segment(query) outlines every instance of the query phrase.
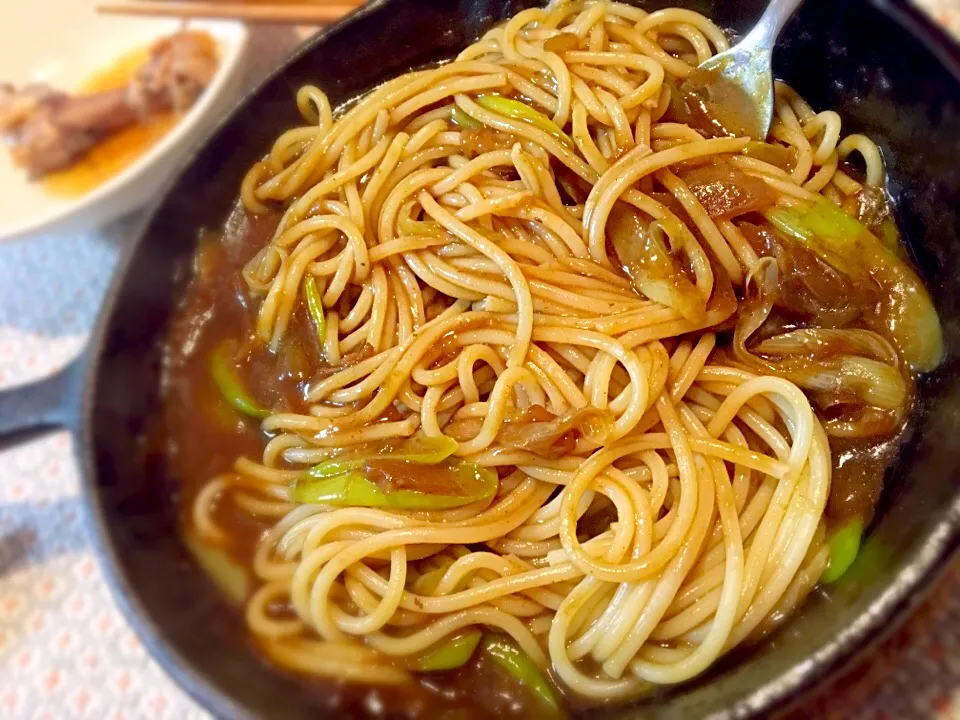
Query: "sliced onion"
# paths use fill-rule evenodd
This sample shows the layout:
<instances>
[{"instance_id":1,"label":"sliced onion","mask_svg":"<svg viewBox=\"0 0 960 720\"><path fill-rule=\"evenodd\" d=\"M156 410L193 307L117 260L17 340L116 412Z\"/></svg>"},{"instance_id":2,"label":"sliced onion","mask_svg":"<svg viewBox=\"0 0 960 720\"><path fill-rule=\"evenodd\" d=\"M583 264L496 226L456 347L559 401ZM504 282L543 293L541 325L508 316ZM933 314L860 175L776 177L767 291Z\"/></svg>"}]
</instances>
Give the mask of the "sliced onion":
<instances>
[{"instance_id":1,"label":"sliced onion","mask_svg":"<svg viewBox=\"0 0 960 720\"><path fill-rule=\"evenodd\" d=\"M908 387L899 369L894 366L863 357L843 356L832 360L811 363L808 370L789 372L790 379L805 389L821 391L832 391L842 393L850 393L870 405L883 409L895 409L905 406L908 396Z\"/></svg>"},{"instance_id":2,"label":"sliced onion","mask_svg":"<svg viewBox=\"0 0 960 720\"><path fill-rule=\"evenodd\" d=\"M942 329L931 297L916 272L855 218L845 213L825 198L808 205L788 209L780 208L765 212L766 216L780 232L799 241L834 267L861 283L875 282L883 289L881 301L864 316L870 327L888 337L906 363L915 371L927 372L936 368L942 360L944 352Z\"/></svg>"},{"instance_id":3,"label":"sliced onion","mask_svg":"<svg viewBox=\"0 0 960 720\"><path fill-rule=\"evenodd\" d=\"M894 436L902 426L908 407L888 410L867 406L854 407L843 403L838 404L844 406L841 414L835 417L826 418L823 422L823 426L828 435L835 437L852 438L861 438L885 436ZM819 408L825 406L816 395L814 399ZM843 399L833 395L838 399Z\"/></svg>"},{"instance_id":4,"label":"sliced onion","mask_svg":"<svg viewBox=\"0 0 960 720\"><path fill-rule=\"evenodd\" d=\"M774 205L776 201L776 196L763 180L744 173L723 160L714 160L713 162L686 170L680 170L680 176L707 212L713 218L728 219L751 212L764 210Z\"/></svg>"},{"instance_id":5,"label":"sliced onion","mask_svg":"<svg viewBox=\"0 0 960 720\"><path fill-rule=\"evenodd\" d=\"M796 163L797 152L794 148L774 143L755 141L750 141L740 153L744 155L761 161L788 171L792 170Z\"/></svg>"},{"instance_id":6,"label":"sliced onion","mask_svg":"<svg viewBox=\"0 0 960 720\"><path fill-rule=\"evenodd\" d=\"M585 438L599 445L604 445L613 433L615 420L611 411L590 407L572 410L553 420L524 421L522 418L505 424L498 434L498 441L505 446L529 451L544 457L556 457L563 454L564 448L556 446L569 432L576 431Z\"/></svg>"},{"instance_id":7,"label":"sliced onion","mask_svg":"<svg viewBox=\"0 0 960 720\"><path fill-rule=\"evenodd\" d=\"M736 360L755 372L775 375L790 380L806 390L828 394L842 404L863 405L899 413L908 406L910 390L908 384L897 364L895 354L887 343L874 333L860 329L825 330L821 329L796 330L766 339L751 351L747 346L748 340L766 321L775 302L778 290L777 268L772 259L764 258L753 267L748 275L746 287L747 297L743 304L734 335L733 350Z\"/></svg>"},{"instance_id":8,"label":"sliced onion","mask_svg":"<svg viewBox=\"0 0 960 720\"><path fill-rule=\"evenodd\" d=\"M811 358L821 358L839 355L860 355L891 364L897 364L896 352L889 342L875 332L861 329L842 329L806 328L785 333L766 339L754 348L754 352L768 356L787 356L804 355Z\"/></svg>"},{"instance_id":9,"label":"sliced onion","mask_svg":"<svg viewBox=\"0 0 960 720\"><path fill-rule=\"evenodd\" d=\"M686 319L695 322L702 320L706 313L706 302L690 279L686 276L657 235L646 228L639 213L626 203L621 202L616 204L611 212L606 228L607 236L625 273L629 276L635 288L645 296L677 311Z\"/></svg>"},{"instance_id":10,"label":"sliced onion","mask_svg":"<svg viewBox=\"0 0 960 720\"><path fill-rule=\"evenodd\" d=\"M557 53L561 53L579 48L580 42L579 38L576 34L567 32L561 32L545 40L543 44L543 49L548 52Z\"/></svg>"}]
</instances>

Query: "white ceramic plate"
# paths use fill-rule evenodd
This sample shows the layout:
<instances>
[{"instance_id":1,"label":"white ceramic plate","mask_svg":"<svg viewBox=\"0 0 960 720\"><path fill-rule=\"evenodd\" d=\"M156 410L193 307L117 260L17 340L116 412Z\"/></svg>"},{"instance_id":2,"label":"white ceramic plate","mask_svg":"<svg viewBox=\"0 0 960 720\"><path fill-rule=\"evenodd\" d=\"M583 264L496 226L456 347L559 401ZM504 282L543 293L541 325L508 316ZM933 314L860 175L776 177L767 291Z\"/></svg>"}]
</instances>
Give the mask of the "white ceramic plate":
<instances>
[{"instance_id":1,"label":"white ceramic plate","mask_svg":"<svg viewBox=\"0 0 960 720\"><path fill-rule=\"evenodd\" d=\"M237 22L189 22L189 27L208 31L219 42L220 63L216 76L192 108L155 144L121 172L80 196L63 196L46 191L41 183L30 183L22 171L14 167L5 148L0 146L0 240L43 232L82 231L104 223L142 205L165 184L171 174L209 128L230 109L238 93L248 36L245 25ZM32 81L43 81L59 89L72 90L128 53L150 45L154 40L177 31L182 25L180 20L109 16L97 14L93 0L0 0L0 80L18 85Z\"/></svg>"}]
</instances>

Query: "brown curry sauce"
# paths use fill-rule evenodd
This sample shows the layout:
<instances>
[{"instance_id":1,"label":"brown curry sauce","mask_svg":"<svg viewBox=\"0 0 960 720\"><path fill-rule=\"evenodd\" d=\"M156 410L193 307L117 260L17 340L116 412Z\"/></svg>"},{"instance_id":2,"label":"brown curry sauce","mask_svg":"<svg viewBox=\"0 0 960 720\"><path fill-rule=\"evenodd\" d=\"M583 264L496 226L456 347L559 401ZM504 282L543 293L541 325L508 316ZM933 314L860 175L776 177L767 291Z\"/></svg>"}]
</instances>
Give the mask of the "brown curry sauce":
<instances>
[{"instance_id":1,"label":"brown curry sauce","mask_svg":"<svg viewBox=\"0 0 960 720\"><path fill-rule=\"evenodd\" d=\"M237 456L259 458L267 440L256 421L239 416L220 395L209 376L209 356L221 341L243 339L249 348L248 361L241 366L243 384L264 406L305 411L304 386L308 379L305 368L323 368L315 332L302 306L294 312L286 336L275 354L253 339L256 308L240 276L241 268L265 245L280 216L251 216L237 210L227 233L203 233L195 263L194 276L173 323L165 349L163 412L150 444L165 456L170 473L180 483L179 504L185 531L191 526L191 506L196 495L212 476L231 470ZM311 677L302 679L347 716L371 717L396 716L443 718L530 716L536 708L524 704L527 694L503 673L476 658L460 670L425 675L415 684L399 688L359 688ZM903 429L894 436L876 440L843 440L832 438L833 480L827 512L830 522L853 516L869 517L879 497L885 470L897 453ZM232 503L221 503L214 512L215 521L229 533L231 545L225 549L240 563L249 566L255 549L268 525L235 508ZM303 354L300 369L291 369L290 347ZM438 360L446 354L444 341L435 348ZM291 611L286 606L275 609L279 617ZM566 698L575 710L578 699Z\"/></svg>"},{"instance_id":2,"label":"brown curry sauce","mask_svg":"<svg viewBox=\"0 0 960 720\"><path fill-rule=\"evenodd\" d=\"M267 439L256 420L240 416L220 395L209 376L209 356L223 340L252 337L256 313L239 276L242 268L266 243L280 216L245 216L238 232L203 233L186 296L174 319L164 352L163 407L160 422L150 435L148 445L164 456L170 476L179 483L178 503L183 531L190 533L192 505L197 494L212 477L231 470L237 457L259 458ZM478 658L459 670L424 675L421 682L399 687L366 688L308 676L300 678L309 688L316 688L318 701L344 717L423 717L454 720L469 718L534 717L533 703L511 678ZM277 355L251 342L251 361L242 366L245 387L267 407L287 405L303 409L302 379L277 370L286 347L311 347L318 342L302 308L297 309ZM227 502L216 506L213 519L229 535L229 545L224 549L237 561L249 568L258 542L269 527ZM290 673L286 669L275 667L250 641L271 672ZM272 612L279 617L291 612L287 606L277 606ZM224 601L224 613L241 612ZM318 354L310 359L313 368L321 366Z\"/></svg>"}]
</instances>

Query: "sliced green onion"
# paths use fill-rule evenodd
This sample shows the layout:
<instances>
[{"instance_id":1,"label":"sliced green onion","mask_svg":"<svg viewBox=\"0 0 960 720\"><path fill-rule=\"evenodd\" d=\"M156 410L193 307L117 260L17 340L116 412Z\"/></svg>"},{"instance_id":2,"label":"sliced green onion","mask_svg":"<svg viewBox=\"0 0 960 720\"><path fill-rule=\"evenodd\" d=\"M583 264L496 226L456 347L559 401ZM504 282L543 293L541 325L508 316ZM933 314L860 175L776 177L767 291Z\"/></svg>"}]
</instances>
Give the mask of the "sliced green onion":
<instances>
[{"instance_id":1,"label":"sliced green onion","mask_svg":"<svg viewBox=\"0 0 960 720\"><path fill-rule=\"evenodd\" d=\"M429 465L440 463L455 453L459 446L456 440L447 436L432 437L416 436L396 441L391 441L383 444L363 446L350 453L342 454L314 466L306 472L313 478L326 478L358 469L371 457L381 460L400 460Z\"/></svg>"},{"instance_id":2,"label":"sliced green onion","mask_svg":"<svg viewBox=\"0 0 960 720\"><path fill-rule=\"evenodd\" d=\"M428 493L410 489L384 489L364 476L363 471L354 471L319 479L312 478L309 472L296 481L291 493L292 500L299 503L320 504L349 507L363 507L414 510L437 510L453 508L492 498L498 487L497 473L472 463L458 460L450 462L443 470L449 474L451 480L456 486L456 492L449 494ZM395 461L409 466L403 471L413 477L417 471L416 464L403 461Z\"/></svg>"},{"instance_id":3,"label":"sliced green onion","mask_svg":"<svg viewBox=\"0 0 960 720\"><path fill-rule=\"evenodd\" d=\"M461 128L472 130L482 127L482 124L469 115L457 106L454 104L451 114L451 121Z\"/></svg>"},{"instance_id":4,"label":"sliced green onion","mask_svg":"<svg viewBox=\"0 0 960 720\"><path fill-rule=\"evenodd\" d=\"M887 217L881 223L878 229L878 236L884 246L899 258L903 258L904 254L904 250L900 238L900 234L895 222L891 217Z\"/></svg>"},{"instance_id":5,"label":"sliced green onion","mask_svg":"<svg viewBox=\"0 0 960 720\"><path fill-rule=\"evenodd\" d=\"M445 575L447 568L438 568L424 573L417 578L413 585L413 590L416 594L423 595L428 595L433 593L443 576Z\"/></svg>"},{"instance_id":6,"label":"sliced green onion","mask_svg":"<svg viewBox=\"0 0 960 720\"><path fill-rule=\"evenodd\" d=\"M850 245L863 233L869 234L869 230L854 217L846 213L827 199L819 199L810 206L803 214L803 223L817 236L839 245Z\"/></svg>"},{"instance_id":7,"label":"sliced green onion","mask_svg":"<svg viewBox=\"0 0 960 720\"><path fill-rule=\"evenodd\" d=\"M445 237L447 231L438 223L432 220L417 220L411 219L407 214L401 214L397 221L398 227L403 235L416 236L422 236L441 239Z\"/></svg>"},{"instance_id":8,"label":"sliced green onion","mask_svg":"<svg viewBox=\"0 0 960 720\"><path fill-rule=\"evenodd\" d=\"M304 290L307 309L315 327L320 345L323 347L326 335L326 326L325 315L320 294L314 276L309 276L304 283Z\"/></svg>"},{"instance_id":9,"label":"sliced green onion","mask_svg":"<svg viewBox=\"0 0 960 720\"><path fill-rule=\"evenodd\" d=\"M813 239L813 233L803 224L802 219L798 214L791 209L775 208L765 212L764 215L776 228L786 235L802 242L807 243Z\"/></svg>"},{"instance_id":10,"label":"sliced green onion","mask_svg":"<svg viewBox=\"0 0 960 720\"><path fill-rule=\"evenodd\" d=\"M821 577L823 583L832 583L840 579L847 571L853 563L859 551L863 530L863 522L859 517L850 520L834 532L828 539L829 549L829 559L828 564Z\"/></svg>"},{"instance_id":11,"label":"sliced green onion","mask_svg":"<svg viewBox=\"0 0 960 720\"><path fill-rule=\"evenodd\" d=\"M485 95L474 99L481 107L501 115L526 122L549 134L562 143L570 147L574 145L572 139L548 117L524 103L498 95Z\"/></svg>"},{"instance_id":12,"label":"sliced green onion","mask_svg":"<svg viewBox=\"0 0 960 720\"><path fill-rule=\"evenodd\" d=\"M184 533L183 540L185 545L201 568L211 579L220 591L236 605L243 605L248 595L250 587L250 579L245 569L228 555L225 551L207 544L190 533Z\"/></svg>"},{"instance_id":13,"label":"sliced green onion","mask_svg":"<svg viewBox=\"0 0 960 720\"><path fill-rule=\"evenodd\" d=\"M856 244L857 239L864 233L873 237L869 230L855 218L849 215L825 198L819 198L815 202L788 208L777 208L767 211L765 215L775 227L793 238L805 243L809 243L819 239L825 248L842 256L850 252Z\"/></svg>"},{"instance_id":14,"label":"sliced green onion","mask_svg":"<svg viewBox=\"0 0 960 720\"><path fill-rule=\"evenodd\" d=\"M433 672L449 670L461 667L469 661L481 639L482 634L480 630L474 628L445 640L430 648L426 652L410 661L411 669L418 672Z\"/></svg>"},{"instance_id":15,"label":"sliced green onion","mask_svg":"<svg viewBox=\"0 0 960 720\"><path fill-rule=\"evenodd\" d=\"M233 360L236 345L233 341L228 340L215 347L210 359L210 374L215 384L225 399L239 412L261 419L270 415L271 411L258 403L244 388L236 372L236 367Z\"/></svg>"},{"instance_id":16,"label":"sliced green onion","mask_svg":"<svg viewBox=\"0 0 960 720\"><path fill-rule=\"evenodd\" d=\"M344 456L323 462L311 468L297 479L289 493L293 502L353 507L393 508L399 510L445 510L492 498L496 493L500 483L495 471L467 461L449 457L457 448L457 442L449 438L414 438L394 446L364 449L366 457ZM403 480L403 486L393 487L396 478Z\"/></svg>"},{"instance_id":17,"label":"sliced green onion","mask_svg":"<svg viewBox=\"0 0 960 720\"><path fill-rule=\"evenodd\" d=\"M206 418L215 423L216 427L225 431L233 431L244 428L245 420L224 398L222 394L215 388L208 388L206 392L196 397L197 406Z\"/></svg>"},{"instance_id":18,"label":"sliced green onion","mask_svg":"<svg viewBox=\"0 0 960 720\"><path fill-rule=\"evenodd\" d=\"M482 646L484 654L496 665L507 672L538 700L543 710L555 715L560 713L560 703L550 685L538 667L511 639L499 634L486 635Z\"/></svg>"}]
</instances>

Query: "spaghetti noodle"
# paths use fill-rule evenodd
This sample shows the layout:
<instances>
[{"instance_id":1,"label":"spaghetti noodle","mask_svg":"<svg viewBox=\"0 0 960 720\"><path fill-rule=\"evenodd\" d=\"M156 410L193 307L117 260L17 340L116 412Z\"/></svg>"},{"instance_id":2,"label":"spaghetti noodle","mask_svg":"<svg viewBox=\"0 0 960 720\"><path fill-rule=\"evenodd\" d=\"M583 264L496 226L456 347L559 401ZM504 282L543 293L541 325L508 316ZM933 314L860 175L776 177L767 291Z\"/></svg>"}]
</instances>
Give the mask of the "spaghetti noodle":
<instances>
[{"instance_id":1,"label":"spaghetti noodle","mask_svg":"<svg viewBox=\"0 0 960 720\"><path fill-rule=\"evenodd\" d=\"M292 671L375 685L408 683L427 653L476 628L504 635L563 691L590 703L627 698L695 677L729 649L768 632L801 603L830 562L827 515L834 439L894 437L909 411L913 373L937 365L939 325L916 275L880 241L889 234L880 152L864 135L843 136L836 112L816 112L786 85L776 84L776 119L766 141L720 135L687 114L682 82L700 62L729 46L724 33L705 16L675 8L651 12L614 2L577 0L523 11L445 64L405 74L375 89L338 116L320 89L305 86L296 97L306 125L284 132L243 181L240 201L250 216L280 214L271 236L244 259L241 294L250 299L249 328L231 358L262 410L263 456L243 455L189 496L188 530L204 545L236 551L238 532L222 519L228 511L264 531L250 551L250 589L243 596L247 629L271 661ZM494 479L496 491L444 507L393 502L394 491L451 497L436 469ZM352 486L360 501L309 502L317 481L359 472L376 487ZM295 393L272 392L249 370L256 352L295 378ZM831 235L866 233L880 249L854 263ZM431 449L451 439L452 455L441 461L410 460L411 441ZM873 295L914 283L909 308ZM869 292L859 305L844 291Z\"/></svg>"}]
</instances>

